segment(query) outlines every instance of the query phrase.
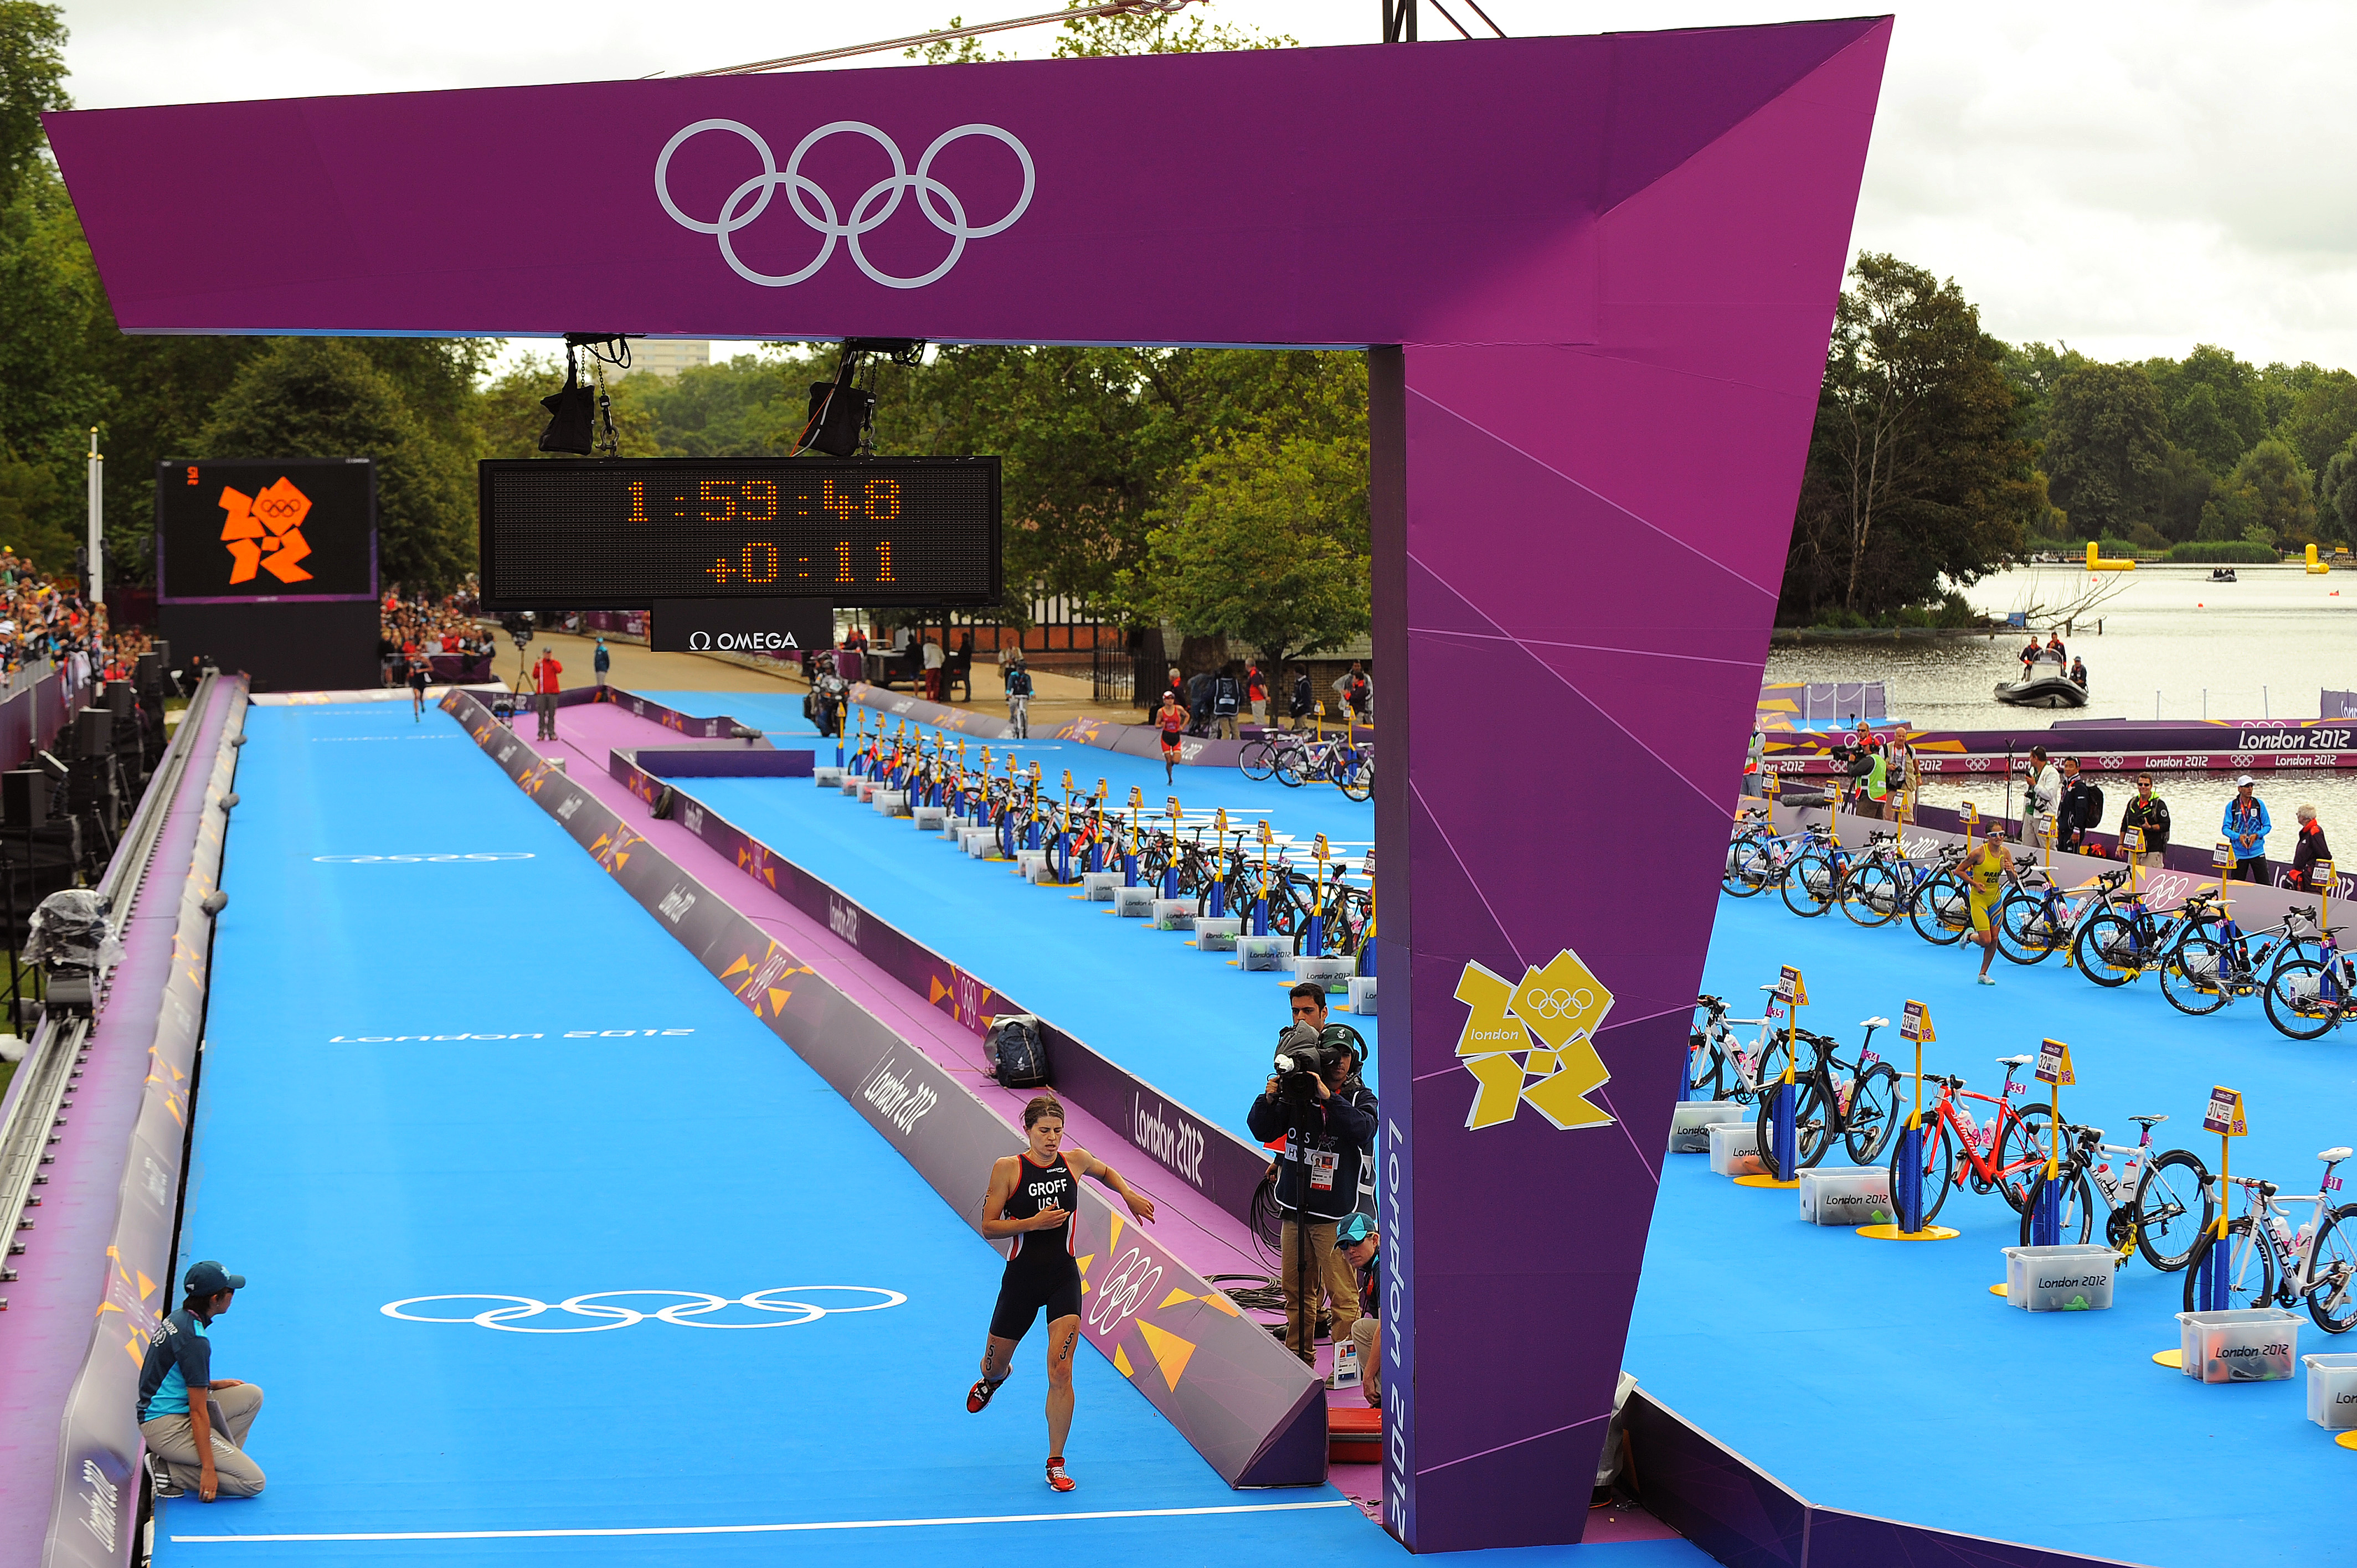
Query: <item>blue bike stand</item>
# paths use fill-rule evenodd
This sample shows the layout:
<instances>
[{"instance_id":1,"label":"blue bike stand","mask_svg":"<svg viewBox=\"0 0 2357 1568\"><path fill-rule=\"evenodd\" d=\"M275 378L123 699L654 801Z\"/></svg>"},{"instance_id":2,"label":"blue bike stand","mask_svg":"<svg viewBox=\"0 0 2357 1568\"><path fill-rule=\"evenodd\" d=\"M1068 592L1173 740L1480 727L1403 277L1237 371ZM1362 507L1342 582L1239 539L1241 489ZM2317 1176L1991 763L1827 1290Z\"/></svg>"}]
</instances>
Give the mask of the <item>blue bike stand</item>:
<instances>
[{"instance_id":1,"label":"blue bike stand","mask_svg":"<svg viewBox=\"0 0 2357 1568\"><path fill-rule=\"evenodd\" d=\"M2230 1308L2228 1259L2231 1254L2231 1237L2226 1246L2220 1246L2213 1237L2208 1245L2204 1246L2196 1278L2194 1297L2198 1310L2222 1311Z\"/></svg>"},{"instance_id":2,"label":"blue bike stand","mask_svg":"<svg viewBox=\"0 0 2357 1568\"><path fill-rule=\"evenodd\" d=\"M1209 913L1211 918L1222 918L1225 915L1224 894L1224 884L1214 880L1209 893Z\"/></svg>"},{"instance_id":3,"label":"blue bike stand","mask_svg":"<svg viewBox=\"0 0 2357 1568\"><path fill-rule=\"evenodd\" d=\"M2061 1228L2061 1197L2062 1183L2059 1177L2040 1184L2038 1200L2031 1217L2031 1245L2052 1246L2060 1244Z\"/></svg>"},{"instance_id":4,"label":"blue bike stand","mask_svg":"<svg viewBox=\"0 0 2357 1568\"><path fill-rule=\"evenodd\" d=\"M1040 825L1036 819L1028 826L1025 847L1029 850L1038 851L1040 847Z\"/></svg>"},{"instance_id":5,"label":"blue bike stand","mask_svg":"<svg viewBox=\"0 0 2357 1568\"><path fill-rule=\"evenodd\" d=\"M1178 897L1177 866L1174 865L1168 867L1164 873L1162 897L1166 898L1174 899Z\"/></svg>"},{"instance_id":6,"label":"blue bike stand","mask_svg":"<svg viewBox=\"0 0 2357 1568\"><path fill-rule=\"evenodd\" d=\"M1322 947L1322 917L1314 915L1308 919L1303 955L1313 958L1324 956Z\"/></svg>"},{"instance_id":7,"label":"blue bike stand","mask_svg":"<svg viewBox=\"0 0 2357 1568\"><path fill-rule=\"evenodd\" d=\"M1264 897L1255 899L1251 912L1252 935L1259 937L1269 935L1266 901Z\"/></svg>"},{"instance_id":8,"label":"blue bike stand","mask_svg":"<svg viewBox=\"0 0 2357 1568\"><path fill-rule=\"evenodd\" d=\"M1900 1131L1894 1167L1896 1177L1892 1197L1897 1213L1897 1226L1901 1232L1912 1235L1923 1229L1922 1178L1922 1129L1910 1125Z\"/></svg>"},{"instance_id":9,"label":"blue bike stand","mask_svg":"<svg viewBox=\"0 0 2357 1568\"><path fill-rule=\"evenodd\" d=\"M1131 854L1125 853L1121 857L1125 886L1134 887L1139 885L1136 857Z\"/></svg>"},{"instance_id":10,"label":"blue bike stand","mask_svg":"<svg viewBox=\"0 0 2357 1568\"><path fill-rule=\"evenodd\" d=\"M1797 1084L1780 1084L1772 1121L1772 1144L1778 1180L1797 1181L1797 1138L1796 1115Z\"/></svg>"},{"instance_id":11,"label":"blue bike stand","mask_svg":"<svg viewBox=\"0 0 2357 1568\"><path fill-rule=\"evenodd\" d=\"M1086 870L1091 873L1102 872L1103 868L1103 847L1101 842L1092 842L1090 846L1086 865Z\"/></svg>"},{"instance_id":12,"label":"blue bike stand","mask_svg":"<svg viewBox=\"0 0 2357 1568\"><path fill-rule=\"evenodd\" d=\"M1368 937L1362 944L1359 957L1358 972L1363 976L1375 976L1377 972L1377 962L1379 938Z\"/></svg>"}]
</instances>

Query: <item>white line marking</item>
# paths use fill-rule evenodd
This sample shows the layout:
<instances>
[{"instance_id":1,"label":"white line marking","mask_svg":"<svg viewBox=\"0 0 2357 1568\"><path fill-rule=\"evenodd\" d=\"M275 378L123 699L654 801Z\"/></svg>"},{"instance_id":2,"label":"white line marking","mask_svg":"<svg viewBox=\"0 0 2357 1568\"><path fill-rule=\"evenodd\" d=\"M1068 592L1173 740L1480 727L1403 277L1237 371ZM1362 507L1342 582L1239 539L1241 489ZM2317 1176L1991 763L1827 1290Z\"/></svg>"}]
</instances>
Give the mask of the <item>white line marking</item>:
<instances>
[{"instance_id":1,"label":"white line marking","mask_svg":"<svg viewBox=\"0 0 2357 1568\"><path fill-rule=\"evenodd\" d=\"M1355 1506L1347 1498L1305 1502L995 1516L635 1528L241 1535L171 1535L174 1543L292 1543L636 1537L741 1534L1009 1524L1147 1518L1168 1518L1340 1509Z\"/></svg>"}]
</instances>

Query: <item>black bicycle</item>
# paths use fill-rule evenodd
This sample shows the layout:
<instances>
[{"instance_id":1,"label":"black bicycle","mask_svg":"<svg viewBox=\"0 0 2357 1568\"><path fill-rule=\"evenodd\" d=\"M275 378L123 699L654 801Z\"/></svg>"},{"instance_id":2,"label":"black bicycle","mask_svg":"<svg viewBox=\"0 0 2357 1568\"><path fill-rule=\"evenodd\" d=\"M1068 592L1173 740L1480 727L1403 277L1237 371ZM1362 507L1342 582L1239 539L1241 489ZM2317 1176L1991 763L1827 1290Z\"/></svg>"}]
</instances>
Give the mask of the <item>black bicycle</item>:
<instances>
[{"instance_id":1,"label":"black bicycle","mask_svg":"<svg viewBox=\"0 0 2357 1568\"><path fill-rule=\"evenodd\" d=\"M1839 1041L1807 1030L1795 1031L1795 1038L1809 1045L1812 1060L1789 1084L1780 1080L1761 1086L1755 1122L1758 1153L1767 1174L1782 1180L1792 1175L1780 1168L1774 1148L1774 1123L1784 1094L1794 1094L1795 1152L1799 1168L1814 1168L1838 1142L1846 1147L1855 1165L1877 1165L1898 1125L1899 1077L1895 1069L1874 1055L1870 1043L1874 1031L1889 1024L1886 1017L1875 1016L1860 1021L1866 1032L1855 1062L1838 1058Z\"/></svg>"}]
</instances>

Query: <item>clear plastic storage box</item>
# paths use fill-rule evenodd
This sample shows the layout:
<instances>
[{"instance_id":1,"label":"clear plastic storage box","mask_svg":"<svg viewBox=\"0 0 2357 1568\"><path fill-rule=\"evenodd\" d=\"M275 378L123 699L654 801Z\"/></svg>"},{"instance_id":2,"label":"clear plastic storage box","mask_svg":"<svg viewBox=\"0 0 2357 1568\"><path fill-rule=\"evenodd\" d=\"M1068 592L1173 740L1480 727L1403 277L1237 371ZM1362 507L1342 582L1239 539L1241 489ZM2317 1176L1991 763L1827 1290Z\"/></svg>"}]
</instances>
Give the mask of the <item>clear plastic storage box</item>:
<instances>
[{"instance_id":1,"label":"clear plastic storage box","mask_svg":"<svg viewBox=\"0 0 2357 1568\"><path fill-rule=\"evenodd\" d=\"M2287 1380L2295 1371L2300 1316L2276 1307L2179 1313L2181 1362L2186 1374L2210 1383Z\"/></svg>"},{"instance_id":2,"label":"clear plastic storage box","mask_svg":"<svg viewBox=\"0 0 2357 1568\"><path fill-rule=\"evenodd\" d=\"M2104 1310L2112 1305L2118 1255L2112 1248L2090 1243L2003 1248L2007 1262L2007 1299L2009 1304L2030 1312Z\"/></svg>"},{"instance_id":3,"label":"clear plastic storage box","mask_svg":"<svg viewBox=\"0 0 2357 1568\"><path fill-rule=\"evenodd\" d=\"M2318 1425L2333 1430L2357 1429L2357 1353L2310 1354L2301 1359L2306 1372L2308 1417Z\"/></svg>"},{"instance_id":4,"label":"clear plastic storage box","mask_svg":"<svg viewBox=\"0 0 2357 1568\"><path fill-rule=\"evenodd\" d=\"M1708 1130L1710 1170L1715 1174L1735 1176L1764 1174L1764 1167L1758 1156L1756 1130L1752 1121L1745 1120L1712 1123Z\"/></svg>"},{"instance_id":5,"label":"clear plastic storage box","mask_svg":"<svg viewBox=\"0 0 2357 1568\"><path fill-rule=\"evenodd\" d=\"M1888 1168L1875 1166L1825 1166L1799 1172L1799 1211L1802 1221L1816 1225L1853 1227L1890 1222L1895 1219Z\"/></svg>"},{"instance_id":6,"label":"clear plastic storage box","mask_svg":"<svg viewBox=\"0 0 2357 1568\"><path fill-rule=\"evenodd\" d=\"M1735 1101L1683 1101L1674 1106L1667 1149L1673 1153L1709 1153L1708 1128L1713 1122L1740 1119L1747 1114L1747 1108Z\"/></svg>"}]
</instances>

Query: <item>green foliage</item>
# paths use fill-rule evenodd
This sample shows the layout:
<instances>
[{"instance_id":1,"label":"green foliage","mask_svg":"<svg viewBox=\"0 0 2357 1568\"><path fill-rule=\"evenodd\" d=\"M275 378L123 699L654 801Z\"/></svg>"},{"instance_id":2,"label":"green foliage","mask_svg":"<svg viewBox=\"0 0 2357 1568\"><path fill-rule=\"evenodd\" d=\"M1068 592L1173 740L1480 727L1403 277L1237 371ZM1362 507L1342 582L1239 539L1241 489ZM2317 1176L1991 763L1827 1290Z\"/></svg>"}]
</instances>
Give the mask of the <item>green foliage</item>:
<instances>
[{"instance_id":1,"label":"green foliage","mask_svg":"<svg viewBox=\"0 0 2357 1568\"><path fill-rule=\"evenodd\" d=\"M1370 573L1365 525L1366 445L1297 437L1277 439L1252 435L1200 456L1185 470L1165 521L1147 536L1148 561L1118 580L1114 598L1135 617L1169 618L1189 637L1223 637L1254 648L1272 669L1295 657L1333 649L1365 632L1371 625Z\"/></svg>"},{"instance_id":2,"label":"green foliage","mask_svg":"<svg viewBox=\"0 0 2357 1568\"><path fill-rule=\"evenodd\" d=\"M2273 564L2280 559L2278 552L2261 544L2244 540L2212 541L2196 541L2182 542L2172 547L2169 553L2169 561L2176 564Z\"/></svg>"},{"instance_id":3,"label":"green foliage","mask_svg":"<svg viewBox=\"0 0 2357 1568\"><path fill-rule=\"evenodd\" d=\"M41 113L69 109L71 102L62 85L68 70L61 53L68 35L59 6L33 0L0 0L0 208L14 201L27 174L39 166L46 141L39 121Z\"/></svg>"},{"instance_id":4,"label":"green foliage","mask_svg":"<svg viewBox=\"0 0 2357 1568\"><path fill-rule=\"evenodd\" d=\"M47 571L70 570L79 537L67 532L57 521L59 484L53 470L46 465L28 463L0 447L0 550L10 551Z\"/></svg>"},{"instance_id":5,"label":"green foliage","mask_svg":"<svg viewBox=\"0 0 2357 1568\"><path fill-rule=\"evenodd\" d=\"M2247 452L2203 510L2198 538L2208 542L2243 538L2273 549L2297 548L2315 539L2318 514L2309 477L2291 447L2282 440L2266 439Z\"/></svg>"},{"instance_id":6,"label":"green foliage","mask_svg":"<svg viewBox=\"0 0 2357 1568\"><path fill-rule=\"evenodd\" d=\"M2320 523L2328 527L2337 525L2337 537L2344 540L2357 537L2357 435L2352 435L2323 467L2318 479L2317 493Z\"/></svg>"},{"instance_id":7,"label":"green foliage","mask_svg":"<svg viewBox=\"0 0 2357 1568\"><path fill-rule=\"evenodd\" d=\"M2168 438L2193 454L2215 475L2223 476L2240 456L2264 437L2271 427L2266 382L2261 372L2226 350L2211 345L2198 345L2183 361L2151 360L2141 366L2168 413Z\"/></svg>"},{"instance_id":8,"label":"green foliage","mask_svg":"<svg viewBox=\"0 0 2357 1568\"><path fill-rule=\"evenodd\" d=\"M2292 398L2290 408L2276 433L2291 446L2306 467L2319 475L2357 435L2357 377L2345 370L2319 371Z\"/></svg>"},{"instance_id":9,"label":"green foliage","mask_svg":"<svg viewBox=\"0 0 2357 1568\"><path fill-rule=\"evenodd\" d=\"M474 553L473 455L418 412L445 379L438 369L415 376L431 363L425 351L409 348L387 356L423 381L414 395L376 359L381 341L289 338L247 362L217 403L197 440L205 456L369 456L378 462L380 563L383 580L407 587L446 592L472 566Z\"/></svg>"},{"instance_id":10,"label":"green foliage","mask_svg":"<svg viewBox=\"0 0 2357 1568\"><path fill-rule=\"evenodd\" d=\"M1861 254L1839 303L1780 606L1787 618L1816 621L1832 606L1864 616L1884 615L1982 577L2020 547L2026 528L2048 510L2030 445L2019 430L2017 394L2005 371L2009 351L1981 331L1976 312L1955 285L1888 255Z\"/></svg>"},{"instance_id":11,"label":"green foliage","mask_svg":"<svg viewBox=\"0 0 2357 1568\"><path fill-rule=\"evenodd\" d=\"M2081 534L2127 533L2139 524L2151 524L2158 516L2168 467L2168 421L2159 392L2143 369L2127 365L2090 364L2058 380L2046 411L2045 466L2054 502L2064 510Z\"/></svg>"}]
</instances>

